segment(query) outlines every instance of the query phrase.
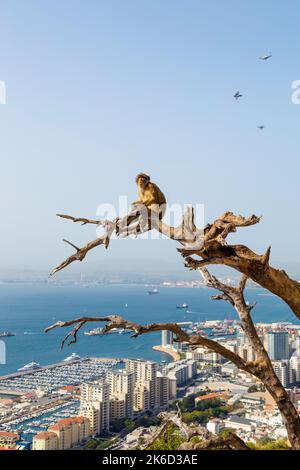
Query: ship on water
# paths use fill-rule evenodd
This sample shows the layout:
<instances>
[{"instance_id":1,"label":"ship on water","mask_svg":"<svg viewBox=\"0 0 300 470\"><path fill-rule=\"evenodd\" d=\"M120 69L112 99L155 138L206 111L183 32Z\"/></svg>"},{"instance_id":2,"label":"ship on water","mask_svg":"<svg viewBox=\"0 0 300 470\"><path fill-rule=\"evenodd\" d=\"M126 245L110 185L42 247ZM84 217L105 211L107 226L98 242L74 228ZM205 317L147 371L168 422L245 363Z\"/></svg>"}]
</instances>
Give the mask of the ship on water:
<instances>
[{"instance_id":1,"label":"ship on water","mask_svg":"<svg viewBox=\"0 0 300 470\"><path fill-rule=\"evenodd\" d=\"M33 361L18 369L18 371L24 371L38 369L41 367L39 363L35 361Z\"/></svg>"},{"instance_id":2,"label":"ship on water","mask_svg":"<svg viewBox=\"0 0 300 470\"><path fill-rule=\"evenodd\" d=\"M16 334L11 332L0 332L0 337L11 337L16 336Z\"/></svg>"},{"instance_id":3,"label":"ship on water","mask_svg":"<svg viewBox=\"0 0 300 470\"><path fill-rule=\"evenodd\" d=\"M103 327L99 327L85 332L83 333L88 336L92 336L108 334L122 334L129 333L132 331L127 329L121 328L114 328L106 332L104 332L104 328Z\"/></svg>"},{"instance_id":4,"label":"ship on water","mask_svg":"<svg viewBox=\"0 0 300 470\"><path fill-rule=\"evenodd\" d=\"M156 288L149 290L148 293L150 295L154 295L159 293L158 289Z\"/></svg>"},{"instance_id":5,"label":"ship on water","mask_svg":"<svg viewBox=\"0 0 300 470\"><path fill-rule=\"evenodd\" d=\"M63 360L63 362L77 361L81 359L81 358L78 354L74 353L72 353L72 354Z\"/></svg>"},{"instance_id":6,"label":"ship on water","mask_svg":"<svg viewBox=\"0 0 300 470\"><path fill-rule=\"evenodd\" d=\"M179 309L186 309L184 310L188 309L188 304L184 303L180 305L177 305L176 308Z\"/></svg>"}]
</instances>

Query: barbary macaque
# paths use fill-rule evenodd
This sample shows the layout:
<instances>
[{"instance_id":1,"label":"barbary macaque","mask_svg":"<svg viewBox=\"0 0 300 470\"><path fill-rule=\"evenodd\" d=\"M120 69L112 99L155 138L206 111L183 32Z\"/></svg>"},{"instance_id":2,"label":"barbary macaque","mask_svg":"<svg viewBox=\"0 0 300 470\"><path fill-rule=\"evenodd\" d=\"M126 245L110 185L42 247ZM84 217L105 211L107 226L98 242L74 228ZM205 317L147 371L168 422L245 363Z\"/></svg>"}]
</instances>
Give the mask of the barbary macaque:
<instances>
[{"instance_id":1,"label":"barbary macaque","mask_svg":"<svg viewBox=\"0 0 300 470\"><path fill-rule=\"evenodd\" d=\"M139 199L131 204L133 210L140 207L142 212L144 208L147 212L147 218L149 219L156 216L160 219L164 216L166 208L166 199L164 195L158 186L150 180L150 176L143 173L139 173L136 177L135 181L136 181L138 187L138 191ZM127 227L134 221L138 219L138 215L128 215L126 218L126 225ZM119 223L119 228L124 227L124 218Z\"/></svg>"},{"instance_id":2,"label":"barbary macaque","mask_svg":"<svg viewBox=\"0 0 300 470\"><path fill-rule=\"evenodd\" d=\"M139 173L136 177L136 182L138 186L139 200L135 201L132 205L134 206L140 204L142 204L152 211L159 211L159 218L162 218L165 212L166 203L166 199L164 195L158 186L154 183L150 181L150 176L143 173Z\"/></svg>"}]
</instances>

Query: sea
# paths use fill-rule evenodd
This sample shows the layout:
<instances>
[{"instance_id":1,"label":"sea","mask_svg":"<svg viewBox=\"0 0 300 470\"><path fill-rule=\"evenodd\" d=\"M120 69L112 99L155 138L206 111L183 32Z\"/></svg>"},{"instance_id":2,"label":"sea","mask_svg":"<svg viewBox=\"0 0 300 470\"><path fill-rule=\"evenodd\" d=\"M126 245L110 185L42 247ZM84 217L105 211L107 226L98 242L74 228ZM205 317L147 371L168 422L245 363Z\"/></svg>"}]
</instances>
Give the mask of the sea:
<instances>
[{"instance_id":1,"label":"sea","mask_svg":"<svg viewBox=\"0 0 300 470\"><path fill-rule=\"evenodd\" d=\"M159 362L172 360L168 355L153 350L152 347L161 343L161 332L151 333L133 339L127 334L111 334L104 336L88 336L83 334L84 331L103 325L95 323L87 324L78 335L78 342L61 350L60 343L64 336L70 329L60 328L45 334L43 329L59 320L67 320L85 315L100 316L118 314L138 323L181 321L200 321L218 319L237 319L237 315L231 305L223 301L212 301L209 296L216 292L206 288L159 287L159 293L155 295L148 295L148 287L140 285L93 285L89 286L73 285L14 283L1 283L0 288L0 331L12 331L16 336L0 339L4 342L6 350L6 364L0 364L0 376L15 372L19 368L30 362L35 361L43 365L53 364L62 360L74 352L82 357L88 356L126 358L140 358ZM280 299L262 289L249 288L246 292L246 297L249 302L258 302L252 314L254 322L261 321L265 322L290 321L299 324L289 307ZM187 310L177 309L176 306L185 303L189 305Z\"/></svg>"}]
</instances>

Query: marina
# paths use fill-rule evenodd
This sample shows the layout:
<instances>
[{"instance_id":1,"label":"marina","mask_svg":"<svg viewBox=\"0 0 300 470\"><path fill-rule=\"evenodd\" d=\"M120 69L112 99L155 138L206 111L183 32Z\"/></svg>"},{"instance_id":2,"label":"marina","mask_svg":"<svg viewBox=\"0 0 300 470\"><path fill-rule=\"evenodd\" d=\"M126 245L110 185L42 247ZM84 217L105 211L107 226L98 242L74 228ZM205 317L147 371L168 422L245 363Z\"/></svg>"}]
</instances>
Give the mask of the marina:
<instances>
[{"instance_id":1,"label":"marina","mask_svg":"<svg viewBox=\"0 0 300 470\"><path fill-rule=\"evenodd\" d=\"M65 403L54 405L45 411L30 411L29 417L27 413L18 417L11 416L12 419L8 422L0 424L0 431L11 432L18 432L22 440L32 442L32 438L38 433L45 430L60 419L66 418L77 415L79 410L79 399L72 399L74 400L69 400Z\"/></svg>"},{"instance_id":2,"label":"marina","mask_svg":"<svg viewBox=\"0 0 300 470\"><path fill-rule=\"evenodd\" d=\"M24 367L16 373L0 377L0 392L4 393L6 390L28 393L39 389L46 393L50 393L64 386L72 385L76 385L85 381L94 380L103 376L114 367L118 366L123 361L120 359L98 358L81 358L77 355L68 357L60 363L42 367Z\"/></svg>"}]
</instances>

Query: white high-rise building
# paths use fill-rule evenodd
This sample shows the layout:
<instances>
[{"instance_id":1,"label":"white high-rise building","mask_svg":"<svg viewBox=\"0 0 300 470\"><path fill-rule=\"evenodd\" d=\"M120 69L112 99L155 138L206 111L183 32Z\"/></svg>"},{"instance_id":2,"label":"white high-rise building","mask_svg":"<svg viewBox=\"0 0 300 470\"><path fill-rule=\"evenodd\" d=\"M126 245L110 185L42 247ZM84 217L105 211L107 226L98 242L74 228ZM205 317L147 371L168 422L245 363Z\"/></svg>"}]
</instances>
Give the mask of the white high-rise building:
<instances>
[{"instance_id":1,"label":"white high-rise building","mask_svg":"<svg viewBox=\"0 0 300 470\"><path fill-rule=\"evenodd\" d=\"M134 396L134 373L135 372L123 369L118 370L114 370L110 371L109 377L109 381L111 400L113 396L117 400L125 399L125 416L131 418L133 414Z\"/></svg>"},{"instance_id":2,"label":"white high-rise building","mask_svg":"<svg viewBox=\"0 0 300 470\"><path fill-rule=\"evenodd\" d=\"M110 415L109 390L109 385L103 381L100 380L95 382L83 383L81 387L80 415L89 418L90 422L90 431L92 435L98 435L105 431L109 431Z\"/></svg>"},{"instance_id":3,"label":"white high-rise building","mask_svg":"<svg viewBox=\"0 0 300 470\"><path fill-rule=\"evenodd\" d=\"M167 406L169 401L170 391L170 381L168 377L163 375L161 372L157 372L157 383L158 397L159 405L162 406Z\"/></svg>"},{"instance_id":4,"label":"white high-rise building","mask_svg":"<svg viewBox=\"0 0 300 470\"><path fill-rule=\"evenodd\" d=\"M138 384L141 384L148 389L149 395L149 408L153 409L158 406L157 381L157 363L150 361L146 361L139 359L131 359L126 361L126 370L134 373L135 389Z\"/></svg>"},{"instance_id":5,"label":"white high-rise building","mask_svg":"<svg viewBox=\"0 0 300 470\"><path fill-rule=\"evenodd\" d=\"M295 354L291 357L289 362L290 370L290 382L292 383L296 382L300 382L300 356L299 356Z\"/></svg>"},{"instance_id":6,"label":"white high-rise building","mask_svg":"<svg viewBox=\"0 0 300 470\"><path fill-rule=\"evenodd\" d=\"M162 333L162 347L171 348L173 344L173 332L168 330L163 330Z\"/></svg>"},{"instance_id":7,"label":"white high-rise building","mask_svg":"<svg viewBox=\"0 0 300 470\"><path fill-rule=\"evenodd\" d=\"M298 336L300 335L296 336L295 340L296 354L296 355L300 357L300 336Z\"/></svg>"},{"instance_id":8,"label":"white high-rise building","mask_svg":"<svg viewBox=\"0 0 300 470\"><path fill-rule=\"evenodd\" d=\"M249 344L245 344L238 347L238 353L246 362L253 361L255 360L255 352L253 347Z\"/></svg>"},{"instance_id":9,"label":"white high-rise building","mask_svg":"<svg viewBox=\"0 0 300 470\"><path fill-rule=\"evenodd\" d=\"M150 408L150 394L149 389L150 389L149 385L147 381L143 382L139 382L135 385L134 394L134 411L140 412L149 410Z\"/></svg>"},{"instance_id":10,"label":"white high-rise building","mask_svg":"<svg viewBox=\"0 0 300 470\"><path fill-rule=\"evenodd\" d=\"M290 383L289 363L289 361L287 360L283 360L281 361L272 361L273 367L276 374L279 379L284 387L288 387Z\"/></svg>"},{"instance_id":11,"label":"white high-rise building","mask_svg":"<svg viewBox=\"0 0 300 470\"><path fill-rule=\"evenodd\" d=\"M118 394L110 396L110 420L113 421L125 418L126 416L126 394L124 393L118 393Z\"/></svg>"}]
</instances>

